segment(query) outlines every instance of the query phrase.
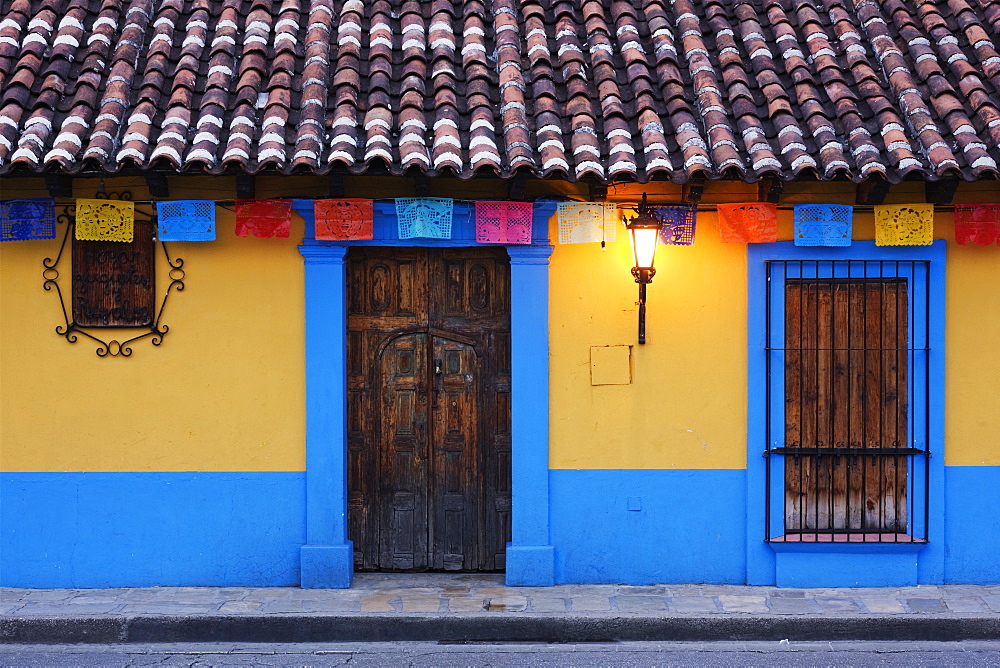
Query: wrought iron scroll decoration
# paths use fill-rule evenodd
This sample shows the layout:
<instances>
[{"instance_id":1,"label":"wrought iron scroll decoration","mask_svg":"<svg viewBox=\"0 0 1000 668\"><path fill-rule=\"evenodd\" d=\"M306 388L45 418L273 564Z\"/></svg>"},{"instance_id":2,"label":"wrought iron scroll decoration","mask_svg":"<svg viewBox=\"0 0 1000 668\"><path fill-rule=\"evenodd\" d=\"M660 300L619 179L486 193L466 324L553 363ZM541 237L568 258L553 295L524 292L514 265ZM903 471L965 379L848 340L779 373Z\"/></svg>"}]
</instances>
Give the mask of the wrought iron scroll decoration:
<instances>
[{"instance_id":1,"label":"wrought iron scroll decoration","mask_svg":"<svg viewBox=\"0 0 1000 668\"><path fill-rule=\"evenodd\" d=\"M47 291L55 290L60 302L64 323L55 327L55 332L71 343L77 343L81 334L97 343L96 354L100 357L130 357L133 351L130 343L149 337L153 346L160 346L170 327L160 323L171 291L184 291L185 270L183 259L171 257L165 242L159 241L168 267L167 276L169 281L163 293L162 300L149 327L126 327L121 329L137 330L143 332L122 341L116 339L106 340L91 330L104 328L91 326L85 327L78 324L71 315L72 309L68 309L60 281L59 265L75 231L76 204L61 204L56 207L62 211L57 216L57 224L66 226L56 259L43 258L43 289ZM135 223L156 225L155 209L136 203ZM131 192L125 191L104 193L103 184L96 196L101 199L133 200Z\"/></svg>"}]
</instances>

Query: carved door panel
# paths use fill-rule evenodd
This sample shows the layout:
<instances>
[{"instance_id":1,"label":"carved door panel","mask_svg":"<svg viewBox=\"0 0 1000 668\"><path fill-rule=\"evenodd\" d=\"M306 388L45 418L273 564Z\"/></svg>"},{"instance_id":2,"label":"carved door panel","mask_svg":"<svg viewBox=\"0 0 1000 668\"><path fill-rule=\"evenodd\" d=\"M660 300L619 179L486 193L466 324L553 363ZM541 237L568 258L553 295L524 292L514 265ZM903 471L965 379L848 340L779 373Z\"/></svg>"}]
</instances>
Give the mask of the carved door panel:
<instances>
[{"instance_id":1,"label":"carved door panel","mask_svg":"<svg viewBox=\"0 0 1000 668\"><path fill-rule=\"evenodd\" d=\"M395 570L426 568L427 564L427 502L428 442L426 372L427 334L409 334L394 339L384 347L378 361L381 384L381 416L377 445L381 460L378 496L383 502L379 504L380 524L384 530L380 532L378 545L379 563Z\"/></svg>"},{"instance_id":2,"label":"carved door panel","mask_svg":"<svg viewBox=\"0 0 1000 668\"><path fill-rule=\"evenodd\" d=\"M391 569L393 560L391 556L382 564L383 557L396 551L394 547L383 547L382 530L384 526L388 541L393 499L392 494L383 503L383 498L393 482L381 478L383 468L392 463L391 450L394 446L392 433L400 428L391 423L383 429L383 422L389 420L394 384L427 376L425 346L416 346L416 341L395 340L427 328L426 259L418 249L395 249L394 254L382 249L354 248L348 256L347 410L348 502L348 535L354 542L356 568L364 570ZM397 369L407 361L399 359L410 343L414 346L413 373L408 375ZM426 460L426 437L424 433L421 453ZM418 391L426 397L426 389L422 382ZM425 514L422 510L421 521L426 524Z\"/></svg>"},{"instance_id":3,"label":"carved door panel","mask_svg":"<svg viewBox=\"0 0 1000 668\"><path fill-rule=\"evenodd\" d=\"M509 263L503 249L427 249L353 248L348 259L348 445L349 537L354 543L358 570L496 570L504 568L504 548L510 537L510 464Z\"/></svg>"},{"instance_id":4,"label":"carved door panel","mask_svg":"<svg viewBox=\"0 0 1000 668\"><path fill-rule=\"evenodd\" d=\"M475 532L479 501L476 491L480 480L480 471L477 465L476 436L477 421L468 419L470 415L478 415L476 384L477 368L476 351L473 345L434 337L433 344L434 376L432 380L432 431L433 437L431 461L434 516L431 523L433 559L433 568L437 570L456 570L467 569L477 562Z\"/></svg>"}]
</instances>

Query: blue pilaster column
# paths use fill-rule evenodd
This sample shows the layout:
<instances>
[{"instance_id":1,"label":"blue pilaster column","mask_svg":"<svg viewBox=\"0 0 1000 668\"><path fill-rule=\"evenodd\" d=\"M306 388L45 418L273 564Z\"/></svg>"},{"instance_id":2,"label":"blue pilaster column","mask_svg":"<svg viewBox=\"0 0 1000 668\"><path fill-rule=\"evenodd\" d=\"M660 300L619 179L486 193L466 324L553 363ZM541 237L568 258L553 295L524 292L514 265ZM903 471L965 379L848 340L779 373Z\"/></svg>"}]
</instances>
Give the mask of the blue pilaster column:
<instances>
[{"instance_id":1,"label":"blue pilaster column","mask_svg":"<svg viewBox=\"0 0 1000 668\"><path fill-rule=\"evenodd\" d=\"M513 586L542 586L555 584L555 553L549 537L549 493L548 436L549 422L548 295L550 246L509 246L511 268L512 460L512 541L506 547L506 584Z\"/></svg>"},{"instance_id":2,"label":"blue pilaster column","mask_svg":"<svg viewBox=\"0 0 1000 668\"><path fill-rule=\"evenodd\" d=\"M312 245L307 241L298 248L304 259L305 282L306 444L306 544L301 547L301 587L306 588L350 588L354 568L353 543L347 538L346 361L346 246Z\"/></svg>"}]
</instances>

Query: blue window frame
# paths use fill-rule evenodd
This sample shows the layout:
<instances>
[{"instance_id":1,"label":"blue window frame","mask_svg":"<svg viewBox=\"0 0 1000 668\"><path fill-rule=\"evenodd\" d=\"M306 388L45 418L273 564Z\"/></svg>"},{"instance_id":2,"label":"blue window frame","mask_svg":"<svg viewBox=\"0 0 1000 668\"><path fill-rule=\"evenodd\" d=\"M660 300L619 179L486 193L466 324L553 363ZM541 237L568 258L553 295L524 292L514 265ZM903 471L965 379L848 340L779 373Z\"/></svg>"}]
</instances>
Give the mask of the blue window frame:
<instances>
[{"instance_id":1,"label":"blue window frame","mask_svg":"<svg viewBox=\"0 0 1000 668\"><path fill-rule=\"evenodd\" d=\"M838 568L837 561L825 562L818 554L920 553L917 567L907 575L897 572L886 575L893 582L939 581L943 574L943 484L944 242L922 247L877 247L871 242L855 242L847 248L796 247L791 242L749 245L748 260L748 582L758 584L789 583L780 570L791 563L789 557L775 558L776 553L810 553L810 567L824 584L854 584L854 580L832 583L821 571ZM842 404L853 400L849 391L798 390L807 357L832 380L835 373L858 373L842 363L850 356L898 360L906 399L898 398L899 426L894 434L868 436L852 442L823 442L822 437L845 432L842 426L825 428L818 423L852 414ZM835 317L848 301L842 294L873 288L878 303L889 289L900 312L899 342L876 344L873 351L857 352L858 335L844 334L845 321L804 325L842 333L801 343L802 323L786 321L786 313L798 318ZM786 424L799 419L786 405L801 402L806 395L816 415L801 418L818 422L811 431ZM870 467L884 471L891 461L895 477L872 503ZM854 480L846 489L862 488L857 497L843 490L848 463L854 466ZM811 294L805 301L786 309L786 298L802 299L803 292ZM866 492L875 512L859 510ZM874 447L869 455L857 456L851 447ZM798 584L810 579L797 563ZM860 401L870 401L878 393L861 396ZM815 372L805 384L817 384ZM793 382L786 386L786 370ZM867 488L859 480L868 475ZM840 477L836 494L833 479Z\"/></svg>"}]
</instances>

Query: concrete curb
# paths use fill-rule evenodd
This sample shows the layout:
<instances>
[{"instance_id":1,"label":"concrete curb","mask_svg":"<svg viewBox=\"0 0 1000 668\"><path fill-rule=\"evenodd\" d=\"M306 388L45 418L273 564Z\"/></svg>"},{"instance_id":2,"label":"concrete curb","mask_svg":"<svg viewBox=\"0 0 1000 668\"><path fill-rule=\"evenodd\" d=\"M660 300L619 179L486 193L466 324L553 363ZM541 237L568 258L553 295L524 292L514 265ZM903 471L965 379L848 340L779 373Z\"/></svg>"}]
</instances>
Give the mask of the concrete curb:
<instances>
[{"instance_id":1,"label":"concrete curb","mask_svg":"<svg viewBox=\"0 0 1000 668\"><path fill-rule=\"evenodd\" d=\"M476 642L535 641L543 642L682 641L765 641L787 639L801 641L866 640L931 641L1000 640L1000 616L775 616L771 615L711 616L587 615L514 615L478 614L456 615L307 615L259 616L235 615L158 615L50 617L9 617L0 619L0 643L35 644L95 643L110 644L174 642L278 642L409 641Z\"/></svg>"}]
</instances>

